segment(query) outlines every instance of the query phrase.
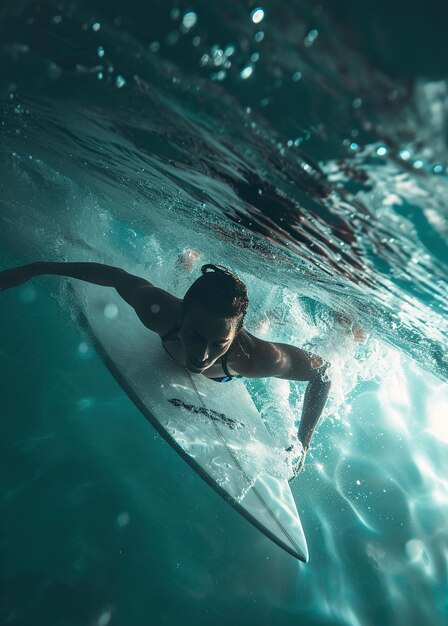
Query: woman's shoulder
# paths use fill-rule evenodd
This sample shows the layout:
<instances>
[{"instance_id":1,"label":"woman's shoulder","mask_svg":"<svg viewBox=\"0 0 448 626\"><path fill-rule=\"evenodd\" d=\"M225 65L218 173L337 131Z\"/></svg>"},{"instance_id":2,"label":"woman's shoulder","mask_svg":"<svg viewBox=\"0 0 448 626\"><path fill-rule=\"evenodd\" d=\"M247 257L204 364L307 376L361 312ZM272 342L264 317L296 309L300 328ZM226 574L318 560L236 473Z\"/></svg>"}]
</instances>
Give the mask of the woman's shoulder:
<instances>
[{"instance_id":1,"label":"woman's shoulder","mask_svg":"<svg viewBox=\"0 0 448 626\"><path fill-rule=\"evenodd\" d=\"M237 334L227 354L227 364L234 373L241 373L238 368L245 362L250 359L252 338L253 336L247 330L243 328Z\"/></svg>"},{"instance_id":2,"label":"woman's shoulder","mask_svg":"<svg viewBox=\"0 0 448 626\"><path fill-rule=\"evenodd\" d=\"M134 299L134 308L139 318L144 325L151 330L162 336L178 323L181 313L182 299L178 298L172 294L162 289L153 286L140 288Z\"/></svg>"},{"instance_id":3,"label":"woman's shoulder","mask_svg":"<svg viewBox=\"0 0 448 626\"><path fill-rule=\"evenodd\" d=\"M234 371L246 377L263 378L277 375L283 362L283 354L279 348L279 344L261 339L246 330L242 330L236 337L232 345L229 357L229 363Z\"/></svg>"}]
</instances>

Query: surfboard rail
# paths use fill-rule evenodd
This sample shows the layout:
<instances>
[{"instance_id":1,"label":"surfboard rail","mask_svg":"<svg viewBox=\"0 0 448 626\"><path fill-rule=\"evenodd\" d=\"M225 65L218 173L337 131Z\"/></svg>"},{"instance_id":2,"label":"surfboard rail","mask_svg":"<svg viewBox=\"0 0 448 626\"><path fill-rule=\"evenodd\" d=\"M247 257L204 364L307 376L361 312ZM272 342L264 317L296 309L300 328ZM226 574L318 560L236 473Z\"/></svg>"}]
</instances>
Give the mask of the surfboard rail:
<instances>
[{"instance_id":1,"label":"surfboard rail","mask_svg":"<svg viewBox=\"0 0 448 626\"><path fill-rule=\"evenodd\" d=\"M309 560L307 544L293 496L287 481L267 474L255 475L244 454L239 457L237 452L256 437L267 445L271 443L269 434L243 383L236 381L220 386L218 395L231 393L228 402L238 414L222 410L224 399L216 400L216 383L200 375L194 375L194 382L189 371L172 361L161 348L159 337L144 327L138 319L132 320L132 310L112 292L104 296L95 285L78 285L72 282L69 288L74 298L75 313L79 324L111 373L135 405L156 430L199 475L207 483L239 513L262 533L291 555L305 563ZM151 351L158 360L157 366L150 369L152 376L150 386L143 373L149 371L148 362ZM110 304L117 314L109 318L103 313ZM222 480L222 474L231 476L228 480ZM239 400L235 405L235 393Z\"/></svg>"}]
</instances>

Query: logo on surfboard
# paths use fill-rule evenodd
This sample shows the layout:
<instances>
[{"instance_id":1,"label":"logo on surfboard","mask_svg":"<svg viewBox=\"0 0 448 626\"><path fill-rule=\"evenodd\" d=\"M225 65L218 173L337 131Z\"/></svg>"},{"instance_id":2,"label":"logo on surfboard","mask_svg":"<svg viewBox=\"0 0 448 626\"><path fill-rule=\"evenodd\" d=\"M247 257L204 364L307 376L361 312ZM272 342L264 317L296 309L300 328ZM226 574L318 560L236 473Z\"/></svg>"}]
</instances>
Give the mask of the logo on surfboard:
<instances>
[{"instance_id":1,"label":"logo on surfboard","mask_svg":"<svg viewBox=\"0 0 448 626\"><path fill-rule=\"evenodd\" d=\"M224 414L204 407L200 407L190 404L188 404L177 398L173 398L168 401L177 407L181 407L193 413L201 414L211 419L225 424L231 429L236 429L244 427L244 424L227 416Z\"/></svg>"}]
</instances>

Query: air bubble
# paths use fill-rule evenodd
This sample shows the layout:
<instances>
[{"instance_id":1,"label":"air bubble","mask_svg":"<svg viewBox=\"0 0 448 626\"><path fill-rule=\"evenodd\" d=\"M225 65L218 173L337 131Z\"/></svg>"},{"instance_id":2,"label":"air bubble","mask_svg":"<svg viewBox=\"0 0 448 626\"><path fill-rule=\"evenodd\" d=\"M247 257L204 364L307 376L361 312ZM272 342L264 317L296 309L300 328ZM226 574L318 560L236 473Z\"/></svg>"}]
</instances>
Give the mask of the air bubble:
<instances>
[{"instance_id":1,"label":"air bubble","mask_svg":"<svg viewBox=\"0 0 448 626\"><path fill-rule=\"evenodd\" d=\"M118 308L115 304L111 303L110 303L105 306L104 311L104 316L109 319L113 319L117 317L118 315Z\"/></svg>"},{"instance_id":2,"label":"air bubble","mask_svg":"<svg viewBox=\"0 0 448 626\"><path fill-rule=\"evenodd\" d=\"M130 514L126 511L122 511L117 517L116 522L119 527L122 528L126 527L129 523L130 519Z\"/></svg>"},{"instance_id":3,"label":"air bubble","mask_svg":"<svg viewBox=\"0 0 448 626\"><path fill-rule=\"evenodd\" d=\"M422 541L417 539L411 539L406 543L405 548L406 554L410 561L420 561L424 555L425 551L425 547Z\"/></svg>"},{"instance_id":4,"label":"air bubble","mask_svg":"<svg viewBox=\"0 0 448 626\"><path fill-rule=\"evenodd\" d=\"M84 356L88 354L91 350L90 346L85 342L81 342L78 347L78 352L79 354Z\"/></svg>"},{"instance_id":5,"label":"air bubble","mask_svg":"<svg viewBox=\"0 0 448 626\"><path fill-rule=\"evenodd\" d=\"M404 160L409 160L411 156L411 154L409 150L405 149L403 151L402 149L399 153L400 158Z\"/></svg>"},{"instance_id":6,"label":"air bubble","mask_svg":"<svg viewBox=\"0 0 448 626\"><path fill-rule=\"evenodd\" d=\"M183 26L187 29L190 29L196 24L197 20L197 14L191 11L185 14L182 21Z\"/></svg>"},{"instance_id":7,"label":"air bubble","mask_svg":"<svg viewBox=\"0 0 448 626\"><path fill-rule=\"evenodd\" d=\"M319 34L317 30L316 29L312 29L307 35L304 41L305 48L306 47L310 47L314 42L317 38Z\"/></svg>"},{"instance_id":8,"label":"air bubble","mask_svg":"<svg viewBox=\"0 0 448 626\"><path fill-rule=\"evenodd\" d=\"M252 75L253 71L253 67L251 66L247 66L242 70L240 74L241 78L246 79L250 77Z\"/></svg>"},{"instance_id":9,"label":"air bubble","mask_svg":"<svg viewBox=\"0 0 448 626\"><path fill-rule=\"evenodd\" d=\"M225 70L221 70L217 72L212 74L211 77L213 80L217 80L220 81L225 79L227 74Z\"/></svg>"},{"instance_id":10,"label":"air bubble","mask_svg":"<svg viewBox=\"0 0 448 626\"><path fill-rule=\"evenodd\" d=\"M264 15L264 10L260 8L258 8L253 10L251 16L253 23L257 24L261 22L264 18L265 14Z\"/></svg>"}]
</instances>

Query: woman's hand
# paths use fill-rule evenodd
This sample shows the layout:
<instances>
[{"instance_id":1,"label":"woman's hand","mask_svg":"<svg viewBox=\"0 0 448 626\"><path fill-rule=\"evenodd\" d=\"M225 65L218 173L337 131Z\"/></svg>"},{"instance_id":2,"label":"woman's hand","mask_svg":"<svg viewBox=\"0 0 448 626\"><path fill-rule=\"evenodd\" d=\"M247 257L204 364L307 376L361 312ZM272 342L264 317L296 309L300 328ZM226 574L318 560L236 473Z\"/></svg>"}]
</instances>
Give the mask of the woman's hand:
<instances>
[{"instance_id":1,"label":"woman's hand","mask_svg":"<svg viewBox=\"0 0 448 626\"><path fill-rule=\"evenodd\" d=\"M299 439L298 442L286 449L287 453L292 455L291 465L292 467L292 475L287 481L290 482L296 478L303 470L308 449L308 446L305 448Z\"/></svg>"},{"instance_id":2,"label":"woman's hand","mask_svg":"<svg viewBox=\"0 0 448 626\"><path fill-rule=\"evenodd\" d=\"M4 270L0 272L0 292L17 286L40 274L39 267L39 262L13 268Z\"/></svg>"},{"instance_id":3,"label":"woman's hand","mask_svg":"<svg viewBox=\"0 0 448 626\"><path fill-rule=\"evenodd\" d=\"M346 333L347 334L351 334L357 343L363 343L367 339L367 335L362 327L351 322L349 318L344 315L338 312L335 316L336 321L340 323Z\"/></svg>"},{"instance_id":4,"label":"woman's hand","mask_svg":"<svg viewBox=\"0 0 448 626\"><path fill-rule=\"evenodd\" d=\"M182 268L185 272L191 273L195 264L200 257L200 253L196 250L192 248L186 248L183 252L179 254L176 262L176 266Z\"/></svg>"}]
</instances>

